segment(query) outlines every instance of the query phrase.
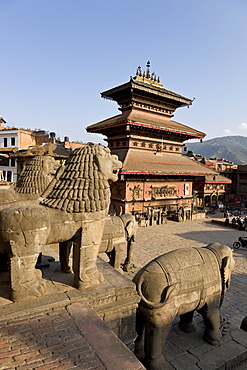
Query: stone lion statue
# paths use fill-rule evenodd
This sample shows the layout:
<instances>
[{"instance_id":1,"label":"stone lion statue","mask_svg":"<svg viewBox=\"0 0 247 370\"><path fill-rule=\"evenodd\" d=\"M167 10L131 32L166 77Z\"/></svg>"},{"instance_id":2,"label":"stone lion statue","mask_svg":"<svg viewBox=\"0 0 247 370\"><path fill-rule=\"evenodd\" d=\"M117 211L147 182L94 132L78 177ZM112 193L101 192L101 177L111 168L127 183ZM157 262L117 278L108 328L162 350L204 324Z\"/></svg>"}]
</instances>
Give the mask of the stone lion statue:
<instances>
[{"instance_id":1,"label":"stone lion statue","mask_svg":"<svg viewBox=\"0 0 247 370\"><path fill-rule=\"evenodd\" d=\"M49 184L58 167L58 163L52 156L48 155L41 155L33 158L25 165L16 184L12 184L9 189L0 189L0 203L4 203L0 208L4 208L8 206L7 202L11 202L37 198L42 194Z\"/></svg>"},{"instance_id":2,"label":"stone lion statue","mask_svg":"<svg viewBox=\"0 0 247 370\"><path fill-rule=\"evenodd\" d=\"M65 164L61 166L40 199L31 201L27 204L16 205L0 210L0 253L9 253L10 259L11 296L12 300L19 300L29 296L41 296L45 290L45 283L41 277L41 271L34 268L39 254L45 245L72 240L74 244L73 259L74 283L77 288L82 289L103 282L103 276L97 271L96 261L102 236L105 220L107 216L110 202L110 182L116 181L122 164L115 155L111 155L109 148L96 144L89 143L84 147L75 149Z\"/></svg>"}]
</instances>

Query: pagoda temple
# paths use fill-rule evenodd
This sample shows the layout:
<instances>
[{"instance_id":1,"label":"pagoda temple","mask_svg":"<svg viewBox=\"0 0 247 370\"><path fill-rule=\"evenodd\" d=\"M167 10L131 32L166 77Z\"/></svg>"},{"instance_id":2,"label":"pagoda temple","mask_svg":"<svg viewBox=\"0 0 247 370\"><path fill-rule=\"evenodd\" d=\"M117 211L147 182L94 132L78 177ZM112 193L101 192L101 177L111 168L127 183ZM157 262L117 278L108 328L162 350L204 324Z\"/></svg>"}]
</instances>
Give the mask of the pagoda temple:
<instances>
[{"instance_id":1,"label":"pagoda temple","mask_svg":"<svg viewBox=\"0 0 247 370\"><path fill-rule=\"evenodd\" d=\"M191 220L194 208L200 205L204 207L204 191L207 181L212 182L217 186L217 202L224 194L224 183L230 183L228 179L220 175L215 171L182 154L183 142L190 139L203 139L206 134L173 120L174 113L177 108L190 106L194 101L164 88L156 74L150 72L150 65L148 61L145 72L139 66L135 76L126 83L101 93L101 97L118 102L120 112L122 113L87 127L87 132L105 134L111 153L118 155L124 166L120 172L119 181L112 185L112 206L115 212L132 213L141 215L152 223L161 223L166 216L171 216L179 220ZM195 185L199 184L198 190Z\"/></svg>"}]
</instances>

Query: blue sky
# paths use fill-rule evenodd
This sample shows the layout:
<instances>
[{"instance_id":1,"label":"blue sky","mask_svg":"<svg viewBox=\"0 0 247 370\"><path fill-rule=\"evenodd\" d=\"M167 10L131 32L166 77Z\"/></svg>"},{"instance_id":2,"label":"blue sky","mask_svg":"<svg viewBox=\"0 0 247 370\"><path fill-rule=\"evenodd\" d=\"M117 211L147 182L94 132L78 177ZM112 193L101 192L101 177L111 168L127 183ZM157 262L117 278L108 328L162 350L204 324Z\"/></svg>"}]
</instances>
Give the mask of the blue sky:
<instances>
[{"instance_id":1,"label":"blue sky","mask_svg":"<svg viewBox=\"0 0 247 370\"><path fill-rule=\"evenodd\" d=\"M86 133L85 127L119 113L117 103L105 100L100 97L101 92L126 82L134 75L139 64L144 70L147 61L151 60L151 70L159 76L165 88L195 100L191 107L178 109L175 113L175 120L207 133L206 139L227 135L247 135L247 21L247 0L102 0L0 0L1 25L0 36L1 57L0 62L1 87L0 92L0 113L7 121L9 126L55 131L59 137L69 136L70 140L103 142L103 137Z\"/></svg>"}]
</instances>

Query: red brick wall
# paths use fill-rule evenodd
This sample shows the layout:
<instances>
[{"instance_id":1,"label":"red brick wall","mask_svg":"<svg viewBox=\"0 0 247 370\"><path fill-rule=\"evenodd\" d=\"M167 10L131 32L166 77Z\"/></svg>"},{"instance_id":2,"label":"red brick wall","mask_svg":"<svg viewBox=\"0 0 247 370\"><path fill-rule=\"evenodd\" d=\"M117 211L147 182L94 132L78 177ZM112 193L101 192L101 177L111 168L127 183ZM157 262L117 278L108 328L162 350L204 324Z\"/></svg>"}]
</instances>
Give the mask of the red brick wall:
<instances>
[{"instance_id":1,"label":"red brick wall","mask_svg":"<svg viewBox=\"0 0 247 370\"><path fill-rule=\"evenodd\" d=\"M26 149L30 146L32 146L36 145L35 137L31 136L32 132L31 130L29 131L23 130L19 130L18 137L19 135L19 149Z\"/></svg>"},{"instance_id":2,"label":"red brick wall","mask_svg":"<svg viewBox=\"0 0 247 370\"><path fill-rule=\"evenodd\" d=\"M166 181L160 182L150 181L138 181L134 182L128 181L126 182L121 182L113 183L111 187L112 200L114 204L121 205L123 212L129 213L135 211L142 212L140 213L146 212L148 206L153 207L163 207L166 205L176 204L177 206L190 207L192 198L192 181L170 182Z\"/></svg>"}]
</instances>

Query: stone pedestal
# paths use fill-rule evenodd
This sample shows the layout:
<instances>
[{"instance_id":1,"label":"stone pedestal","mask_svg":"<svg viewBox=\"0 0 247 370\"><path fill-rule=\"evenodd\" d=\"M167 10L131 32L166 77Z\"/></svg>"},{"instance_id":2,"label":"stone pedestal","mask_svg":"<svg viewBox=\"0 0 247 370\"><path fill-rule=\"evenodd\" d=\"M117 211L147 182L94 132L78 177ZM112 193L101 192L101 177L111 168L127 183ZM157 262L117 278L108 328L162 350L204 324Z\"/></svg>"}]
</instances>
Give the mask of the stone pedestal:
<instances>
[{"instance_id":1,"label":"stone pedestal","mask_svg":"<svg viewBox=\"0 0 247 370\"><path fill-rule=\"evenodd\" d=\"M133 349L133 342L136 336L135 329L135 315L137 306L140 299L136 292L135 284L113 268L107 263L98 257L97 262L98 271L104 276L104 282L98 285L81 290L74 288L74 273L67 274L61 271L60 262L58 262L58 255L51 248L47 247L42 256L42 261L49 261L48 267L42 269L43 280L46 284L46 290L44 295L39 298L28 299L18 302L13 302L9 300L10 290L10 285L8 277L8 272L2 273L0 277L0 313L2 316L7 313L9 314L35 308L56 305L62 305L66 306L74 302L87 301L107 324L110 328L129 348Z\"/></svg>"},{"instance_id":2,"label":"stone pedestal","mask_svg":"<svg viewBox=\"0 0 247 370\"><path fill-rule=\"evenodd\" d=\"M71 301L82 299L87 301L107 324L110 328L128 347L132 348L133 341L136 337L135 328L135 315L137 306L140 299L136 292L135 284L121 274L100 258L98 258L97 266L99 270L103 275L105 279L104 282L97 286L84 290L86 291L69 290L68 295Z\"/></svg>"}]
</instances>

